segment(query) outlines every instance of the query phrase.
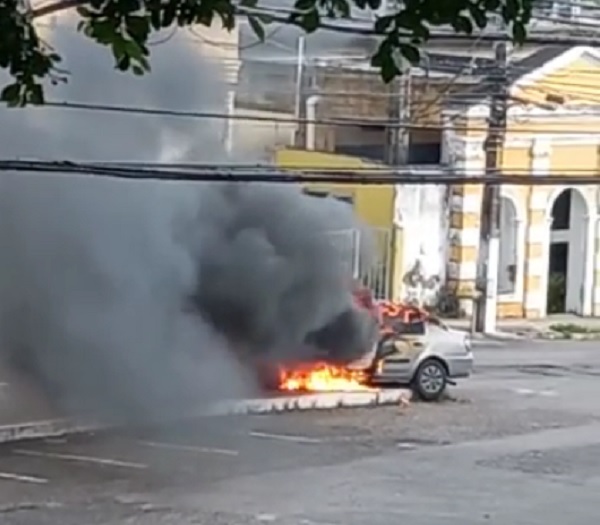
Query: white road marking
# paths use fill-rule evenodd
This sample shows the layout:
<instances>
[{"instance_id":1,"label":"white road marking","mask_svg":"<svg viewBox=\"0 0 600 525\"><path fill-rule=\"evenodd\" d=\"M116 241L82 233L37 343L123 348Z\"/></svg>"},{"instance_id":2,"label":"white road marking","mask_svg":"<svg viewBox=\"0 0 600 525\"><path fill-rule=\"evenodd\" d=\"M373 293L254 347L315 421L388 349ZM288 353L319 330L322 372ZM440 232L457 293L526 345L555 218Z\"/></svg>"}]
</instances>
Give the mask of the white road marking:
<instances>
[{"instance_id":1,"label":"white road marking","mask_svg":"<svg viewBox=\"0 0 600 525\"><path fill-rule=\"evenodd\" d=\"M406 450L412 450L416 448L416 445L413 443L404 442L400 442L396 444L398 448L400 448Z\"/></svg>"},{"instance_id":2,"label":"white road marking","mask_svg":"<svg viewBox=\"0 0 600 525\"><path fill-rule=\"evenodd\" d=\"M315 444L323 442L321 439L301 436L288 435L274 434L255 431L249 433L250 436L259 438L301 443L306 443Z\"/></svg>"},{"instance_id":3,"label":"white road marking","mask_svg":"<svg viewBox=\"0 0 600 525\"><path fill-rule=\"evenodd\" d=\"M513 391L516 393L522 395L530 396L535 394L535 391L530 389L522 388L518 388Z\"/></svg>"},{"instance_id":4,"label":"white road marking","mask_svg":"<svg viewBox=\"0 0 600 525\"><path fill-rule=\"evenodd\" d=\"M264 514L260 514L256 515L256 519L259 521L264 522L271 522L276 521L277 517L275 514L263 513Z\"/></svg>"},{"instance_id":5,"label":"white road marking","mask_svg":"<svg viewBox=\"0 0 600 525\"><path fill-rule=\"evenodd\" d=\"M118 460L103 458L85 456L66 454L42 452L23 449L16 449L11 452L18 455L34 457L57 459L79 462L85 462L95 464L136 469L145 469L149 467L144 464L130 462Z\"/></svg>"},{"instance_id":6,"label":"white road marking","mask_svg":"<svg viewBox=\"0 0 600 525\"><path fill-rule=\"evenodd\" d=\"M239 456L239 451L235 450L206 447L186 445L182 445L171 443L150 442L142 441L139 444L150 447L156 448L160 448L169 450L200 453L217 454L232 456Z\"/></svg>"},{"instance_id":7,"label":"white road marking","mask_svg":"<svg viewBox=\"0 0 600 525\"><path fill-rule=\"evenodd\" d=\"M543 390L539 392L539 395L545 397L554 397L558 396L558 392L553 390Z\"/></svg>"},{"instance_id":8,"label":"white road marking","mask_svg":"<svg viewBox=\"0 0 600 525\"><path fill-rule=\"evenodd\" d=\"M0 480L15 481L27 483L38 484L44 484L48 483L48 479L38 477L5 472L0 472Z\"/></svg>"},{"instance_id":9,"label":"white road marking","mask_svg":"<svg viewBox=\"0 0 600 525\"><path fill-rule=\"evenodd\" d=\"M553 397L557 397L559 395L557 391L549 389L539 390L535 390L523 388L519 388L512 391L520 395L529 396Z\"/></svg>"}]
</instances>

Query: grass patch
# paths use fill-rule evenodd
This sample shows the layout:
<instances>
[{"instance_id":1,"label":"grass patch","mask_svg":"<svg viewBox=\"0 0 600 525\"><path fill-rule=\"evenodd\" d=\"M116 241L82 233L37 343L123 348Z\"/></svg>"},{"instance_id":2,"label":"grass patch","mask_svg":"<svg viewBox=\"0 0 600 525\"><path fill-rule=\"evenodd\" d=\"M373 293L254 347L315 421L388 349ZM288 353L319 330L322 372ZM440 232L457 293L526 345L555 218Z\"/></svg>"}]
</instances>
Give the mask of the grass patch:
<instances>
[{"instance_id":1,"label":"grass patch","mask_svg":"<svg viewBox=\"0 0 600 525\"><path fill-rule=\"evenodd\" d=\"M554 324L549 327L552 331L567 335L578 334L585 334L600 333L600 328L596 328L588 327L572 323L564 323L560 324Z\"/></svg>"}]
</instances>

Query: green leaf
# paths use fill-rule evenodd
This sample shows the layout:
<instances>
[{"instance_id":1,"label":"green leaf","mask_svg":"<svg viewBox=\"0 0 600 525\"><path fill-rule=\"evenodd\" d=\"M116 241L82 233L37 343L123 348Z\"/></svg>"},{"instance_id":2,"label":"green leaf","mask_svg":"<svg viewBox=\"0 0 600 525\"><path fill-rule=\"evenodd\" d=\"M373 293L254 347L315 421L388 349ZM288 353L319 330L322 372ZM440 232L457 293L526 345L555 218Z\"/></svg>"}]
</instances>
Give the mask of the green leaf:
<instances>
[{"instance_id":1,"label":"green leaf","mask_svg":"<svg viewBox=\"0 0 600 525\"><path fill-rule=\"evenodd\" d=\"M146 71L145 70L144 68L136 64L135 64L131 66L131 68L133 72L136 76L140 76L144 75Z\"/></svg>"},{"instance_id":2,"label":"green leaf","mask_svg":"<svg viewBox=\"0 0 600 525\"><path fill-rule=\"evenodd\" d=\"M500 0L485 0L483 5L484 9L482 11L492 12L497 10L500 6Z\"/></svg>"},{"instance_id":3,"label":"green leaf","mask_svg":"<svg viewBox=\"0 0 600 525\"><path fill-rule=\"evenodd\" d=\"M453 21L452 25L454 29L457 33L464 33L468 35L472 34L473 30L473 25L470 19L466 16L460 15Z\"/></svg>"},{"instance_id":4,"label":"green leaf","mask_svg":"<svg viewBox=\"0 0 600 525\"><path fill-rule=\"evenodd\" d=\"M263 27L260 21L256 17L249 15L248 20L250 26L256 36L260 41L264 41L265 37L265 32Z\"/></svg>"},{"instance_id":5,"label":"green leaf","mask_svg":"<svg viewBox=\"0 0 600 525\"><path fill-rule=\"evenodd\" d=\"M312 32L316 31L320 24L320 15L317 9L313 9L302 16L300 20L300 24L303 29L308 33L312 33Z\"/></svg>"},{"instance_id":6,"label":"green leaf","mask_svg":"<svg viewBox=\"0 0 600 525\"><path fill-rule=\"evenodd\" d=\"M109 19L105 20L91 20L90 22L91 32L90 36L102 44L108 44L112 42L118 34L116 27L113 21Z\"/></svg>"},{"instance_id":7,"label":"green leaf","mask_svg":"<svg viewBox=\"0 0 600 525\"><path fill-rule=\"evenodd\" d=\"M81 16L86 18L90 18L92 16L92 12L85 6L79 6L76 8L76 12Z\"/></svg>"},{"instance_id":8,"label":"green leaf","mask_svg":"<svg viewBox=\"0 0 600 525\"><path fill-rule=\"evenodd\" d=\"M394 16L384 16L378 18L375 23L374 28L377 33L385 33L389 29L392 24L394 20Z\"/></svg>"},{"instance_id":9,"label":"green leaf","mask_svg":"<svg viewBox=\"0 0 600 525\"><path fill-rule=\"evenodd\" d=\"M127 40L123 39L123 47L124 53L131 59L135 61L139 61L142 59L143 55L141 47L133 40Z\"/></svg>"},{"instance_id":10,"label":"green leaf","mask_svg":"<svg viewBox=\"0 0 600 525\"><path fill-rule=\"evenodd\" d=\"M297 0L294 5L295 10L298 11L309 11L315 9L316 4L316 0Z\"/></svg>"},{"instance_id":11,"label":"green leaf","mask_svg":"<svg viewBox=\"0 0 600 525\"><path fill-rule=\"evenodd\" d=\"M416 41L425 41L429 39L430 33L429 29L422 23L412 28L413 34L415 37Z\"/></svg>"},{"instance_id":12,"label":"green leaf","mask_svg":"<svg viewBox=\"0 0 600 525\"><path fill-rule=\"evenodd\" d=\"M154 30L158 30L162 28L161 16L161 12L157 9L150 11L150 23L152 27Z\"/></svg>"},{"instance_id":13,"label":"green leaf","mask_svg":"<svg viewBox=\"0 0 600 525\"><path fill-rule=\"evenodd\" d=\"M512 27L513 39L517 44L521 44L525 41L527 34L526 28L523 23L518 22L514 22Z\"/></svg>"},{"instance_id":14,"label":"green leaf","mask_svg":"<svg viewBox=\"0 0 600 525\"><path fill-rule=\"evenodd\" d=\"M380 8L382 4L382 0L367 0L367 3L370 9L375 11L376 10Z\"/></svg>"},{"instance_id":15,"label":"green leaf","mask_svg":"<svg viewBox=\"0 0 600 525\"><path fill-rule=\"evenodd\" d=\"M408 29L412 29L415 25L415 18L413 14L406 10L403 10L395 15L395 20L396 26Z\"/></svg>"},{"instance_id":16,"label":"green leaf","mask_svg":"<svg viewBox=\"0 0 600 525\"><path fill-rule=\"evenodd\" d=\"M162 12L161 26L164 28L171 26L171 25L175 19L176 15L177 3L171 0L166 6Z\"/></svg>"},{"instance_id":17,"label":"green leaf","mask_svg":"<svg viewBox=\"0 0 600 525\"><path fill-rule=\"evenodd\" d=\"M480 6L475 4L469 4L469 12L472 18L479 29L484 29L487 25L488 20L486 11L480 8Z\"/></svg>"},{"instance_id":18,"label":"green leaf","mask_svg":"<svg viewBox=\"0 0 600 525\"><path fill-rule=\"evenodd\" d=\"M389 37L382 41L376 53L372 58L371 63L372 66L380 69L382 78L386 84L388 83L401 73L401 72L394 58L393 54L395 49Z\"/></svg>"},{"instance_id":19,"label":"green leaf","mask_svg":"<svg viewBox=\"0 0 600 525\"><path fill-rule=\"evenodd\" d=\"M255 15L258 20L264 25L267 25L273 23L273 19L271 16L263 14L258 14L260 15Z\"/></svg>"},{"instance_id":20,"label":"green leaf","mask_svg":"<svg viewBox=\"0 0 600 525\"><path fill-rule=\"evenodd\" d=\"M41 84L35 84L29 87L28 92L27 101L32 104L37 105L43 105L45 101L44 98L43 88Z\"/></svg>"},{"instance_id":21,"label":"green leaf","mask_svg":"<svg viewBox=\"0 0 600 525\"><path fill-rule=\"evenodd\" d=\"M420 52L415 46L407 44L400 44L399 49L400 52L405 59L413 65L418 65L420 61Z\"/></svg>"},{"instance_id":22,"label":"green leaf","mask_svg":"<svg viewBox=\"0 0 600 525\"><path fill-rule=\"evenodd\" d=\"M145 41L148 37L150 29L150 21L147 17L137 16L130 16L125 18L125 23L128 33L136 42Z\"/></svg>"},{"instance_id":23,"label":"green leaf","mask_svg":"<svg viewBox=\"0 0 600 525\"><path fill-rule=\"evenodd\" d=\"M17 82L4 87L0 93L0 101L6 102L9 107L14 107L20 104L21 85Z\"/></svg>"}]
</instances>

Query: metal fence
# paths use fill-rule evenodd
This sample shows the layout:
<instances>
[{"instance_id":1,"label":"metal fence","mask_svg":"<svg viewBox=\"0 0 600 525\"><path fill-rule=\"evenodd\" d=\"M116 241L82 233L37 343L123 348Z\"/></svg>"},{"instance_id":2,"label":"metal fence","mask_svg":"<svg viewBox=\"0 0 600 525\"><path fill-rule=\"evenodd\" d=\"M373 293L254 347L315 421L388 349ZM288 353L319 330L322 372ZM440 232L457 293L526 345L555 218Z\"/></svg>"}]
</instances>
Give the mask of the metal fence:
<instances>
[{"instance_id":1,"label":"metal fence","mask_svg":"<svg viewBox=\"0 0 600 525\"><path fill-rule=\"evenodd\" d=\"M339 250L348 270L354 278L359 279L372 290L376 299L391 299L392 253L393 243L392 230L387 228L375 228L365 236L359 229L350 229L333 231L329 233L334 244Z\"/></svg>"}]
</instances>

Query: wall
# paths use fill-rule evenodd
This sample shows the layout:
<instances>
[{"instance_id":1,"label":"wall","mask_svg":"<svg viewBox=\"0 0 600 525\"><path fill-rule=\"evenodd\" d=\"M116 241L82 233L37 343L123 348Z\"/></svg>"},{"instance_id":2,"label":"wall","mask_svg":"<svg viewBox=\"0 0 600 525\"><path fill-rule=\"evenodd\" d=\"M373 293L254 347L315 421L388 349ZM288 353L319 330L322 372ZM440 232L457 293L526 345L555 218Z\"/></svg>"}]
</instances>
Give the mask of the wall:
<instances>
[{"instance_id":1,"label":"wall","mask_svg":"<svg viewBox=\"0 0 600 525\"><path fill-rule=\"evenodd\" d=\"M323 101L319 108L319 117L324 119L342 118L388 120L391 108L392 94L398 91L397 83L387 84L383 83L378 72L335 68L318 70L317 83L322 92ZM410 101L410 117L413 124L427 126L441 125L443 104L447 97L465 90L467 86L456 79L450 86L448 78L429 78L415 76L411 78ZM318 141L321 147L326 146L328 151L335 151L337 145L362 144L378 131L378 140L381 145L385 143L385 131L382 126L376 131L373 126L354 127L330 126L320 126ZM411 145L441 143L441 131L421 129L410 131Z\"/></svg>"},{"instance_id":2,"label":"wall","mask_svg":"<svg viewBox=\"0 0 600 525\"><path fill-rule=\"evenodd\" d=\"M294 141L294 135L296 128L296 124L289 121L294 115L269 111L255 110L236 107L234 111L236 117L232 122L232 148L236 158L245 158L249 161L255 161L270 162L278 149L292 145ZM256 120L240 118L246 116L264 120ZM277 122L278 119L288 120L288 122Z\"/></svg>"},{"instance_id":3,"label":"wall","mask_svg":"<svg viewBox=\"0 0 600 525\"><path fill-rule=\"evenodd\" d=\"M314 190L324 190L331 194L351 198L357 215L367 224L374 228L378 259L386 268L379 275L378 281L385 280L385 285L381 288L386 290L388 297L397 298L398 283L401 278L401 272L403 256L403 229L394 223L395 209L395 189L393 185L375 185L320 183L308 183L307 187ZM319 169L323 172L334 169L345 169L350 170L377 166L357 157L312 151L293 149L281 149L274 155L275 163L279 166L286 169Z\"/></svg>"},{"instance_id":4,"label":"wall","mask_svg":"<svg viewBox=\"0 0 600 525\"><path fill-rule=\"evenodd\" d=\"M327 189L330 193L353 197L356 212L368 225L375 227L389 228L393 225L394 205L394 185L381 185L365 186L358 183L352 184L311 183L307 186L320 189ZM281 149L275 152L275 163L280 167L292 169L321 168L325 171L333 169L358 169L375 166L355 157L319 152L291 149Z\"/></svg>"},{"instance_id":5,"label":"wall","mask_svg":"<svg viewBox=\"0 0 600 525\"><path fill-rule=\"evenodd\" d=\"M446 186L434 185L398 185L396 192L396 213L401 221L404 233L404 244L402 265L398 270L403 276L412 269L417 261L421 264L424 278L438 277L440 283L445 282L448 229L448 210L447 199L448 191ZM397 294L402 297L411 292L409 288L403 282ZM429 295L433 296L438 289L432 289Z\"/></svg>"}]
</instances>

